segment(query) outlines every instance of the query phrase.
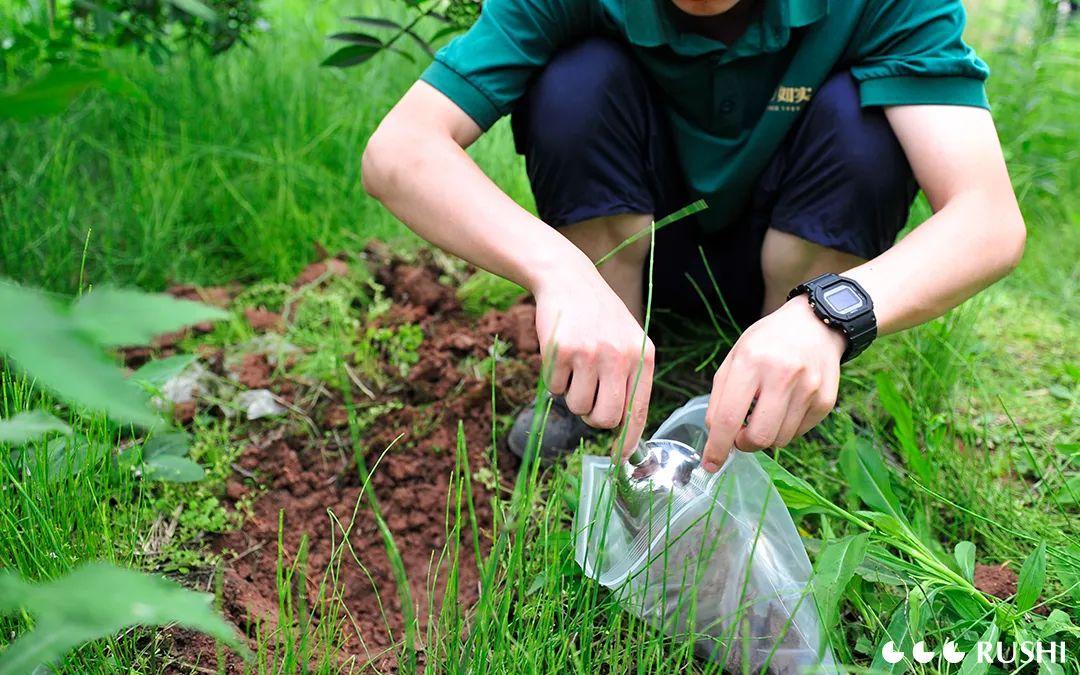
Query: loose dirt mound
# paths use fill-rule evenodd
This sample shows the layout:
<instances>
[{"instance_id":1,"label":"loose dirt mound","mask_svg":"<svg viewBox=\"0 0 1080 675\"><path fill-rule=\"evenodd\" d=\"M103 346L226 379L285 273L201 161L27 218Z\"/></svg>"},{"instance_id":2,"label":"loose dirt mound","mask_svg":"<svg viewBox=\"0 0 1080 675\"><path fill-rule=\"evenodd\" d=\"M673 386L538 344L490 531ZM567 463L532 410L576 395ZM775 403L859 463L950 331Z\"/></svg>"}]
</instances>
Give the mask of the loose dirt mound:
<instances>
[{"instance_id":1,"label":"loose dirt mound","mask_svg":"<svg viewBox=\"0 0 1080 675\"><path fill-rule=\"evenodd\" d=\"M979 591L1003 600L1011 599L1017 592L1018 586L1018 577L1017 573L1004 564L1000 565L994 565L976 564L974 569L973 584ZM1032 611L1044 616L1049 614L1049 608L1043 604L1041 597Z\"/></svg>"},{"instance_id":2,"label":"loose dirt mound","mask_svg":"<svg viewBox=\"0 0 1080 675\"><path fill-rule=\"evenodd\" d=\"M360 381L352 390L358 416L373 416L362 436L360 448L368 467L375 467L371 482L403 560L418 617L428 616L430 599L438 606L443 596L447 567L438 563L446 544L447 502L455 467L458 425L462 423L472 475L490 465L493 416L491 373L461 366L488 358L496 334L508 344L496 367L495 414L509 413L532 399L539 365L533 306L523 304L475 319L462 312L452 290L438 282L438 272L430 266L388 262L375 273L393 304L377 321L385 328L413 322L423 330L424 339L417 351L419 359L404 378L395 371L385 391L375 391ZM365 501L349 441L348 412L337 393L326 395L325 390L314 410L305 410L322 433L314 434L308 424L259 421L236 465L237 473L227 484L227 499L234 503L255 494L252 515L241 529L220 537L212 546L225 557L222 595L227 616L252 636L257 626L273 630L278 614L279 517L286 565L292 564L304 538L308 552L307 593L312 598L347 529L350 546L339 563L338 590L351 618L342 628L349 658L358 670L367 662L381 670L394 668L394 645L403 635L403 616L391 566L373 514ZM264 358L246 358L233 376L249 387L265 386L304 408L296 383L274 381ZM464 528L459 569L459 604L466 608L477 599L478 581L470 534ZM196 635L178 634L175 644L185 663L214 667L213 646ZM490 481L473 480L476 514L482 532L491 528ZM328 276L346 273L340 260L304 271L296 285L310 284ZM252 325L276 327L281 318L251 315ZM497 457L501 469L516 468L516 461L507 453Z\"/></svg>"}]
</instances>

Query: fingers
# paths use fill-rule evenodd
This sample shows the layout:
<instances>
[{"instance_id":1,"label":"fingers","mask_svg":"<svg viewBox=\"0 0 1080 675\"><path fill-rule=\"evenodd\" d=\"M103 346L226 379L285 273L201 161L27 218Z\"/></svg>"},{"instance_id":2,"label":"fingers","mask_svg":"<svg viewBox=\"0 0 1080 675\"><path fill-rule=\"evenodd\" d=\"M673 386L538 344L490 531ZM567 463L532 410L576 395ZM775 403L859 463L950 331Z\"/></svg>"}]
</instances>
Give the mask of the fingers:
<instances>
[{"instance_id":1,"label":"fingers","mask_svg":"<svg viewBox=\"0 0 1080 675\"><path fill-rule=\"evenodd\" d=\"M754 370L743 368L732 368L725 363L717 372L711 396L708 417L709 434L704 451L702 466L706 471L714 472L722 465L742 428L748 411L758 389L758 384Z\"/></svg>"},{"instance_id":2,"label":"fingers","mask_svg":"<svg viewBox=\"0 0 1080 675\"><path fill-rule=\"evenodd\" d=\"M803 435L823 420L831 411L835 407L839 383L839 370L825 377L827 380L817 392L812 396L805 414L796 432L795 437Z\"/></svg>"},{"instance_id":3,"label":"fingers","mask_svg":"<svg viewBox=\"0 0 1080 675\"><path fill-rule=\"evenodd\" d=\"M549 374L548 387L551 393L555 395L563 395L567 393L571 372L571 366L570 359L562 354L556 348L554 356L554 363Z\"/></svg>"},{"instance_id":4,"label":"fingers","mask_svg":"<svg viewBox=\"0 0 1080 675\"><path fill-rule=\"evenodd\" d=\"M804 402L802 405L790 405L773 444L776 447L784 447L791 443L791 441L799 435L799 430L804 419L807 408Z\"/></svg>"},{"instance_id":5,"label":"fingers","mask_svg":"<svg viewBox=\"0 0 1080 675\"><path fill-rule=\"evenodd\" d=\"M627 393L626 388L628 364L621 354L612 354L605 357L599 367L599 384L596 399L591 411L582 416L586 423L595 428L608 429L618 426L622 419Z\"/></svg>"},{"instance_id":6,"label":"fingers","mask_svg":"<svg viewBox=\"0 0 1080 675\"><path fill-rule=\"evenodd\" d=\"M596 397L598 381L598 375L594 364L584 356L578 356L574 365L570 378L569 386L565 395L567 407L573 414L581 416L589 414L593 408Z\"/></svg>"},{"instance_id":7,"label":"fingers","mask_svg":"<svg viewBox=\"0 0 1080 675\"><path fill-rule=\"evenodd\" d=\"M799 431L816 395L816 390L812 388L813 382L812 378L796 385L791 394L788 402L787 409L779 425L777 433L770 447L784 447L788 445L803 432Z\"/></svg>"},{"instance_id":8,"label":"fingers","mask_svg":"<svg viewBox=\"0 0 1080 675\"><path fill-rule=\"evenodd\" d=\"M650 339L646 344L643 359L640 365L640 376L636 368L632 370L626 385L628 412L625 420L626 430L620 456L625 457L631 453L643 434L646 425L655 364L655 350Z\"/></svg>"},{"instance_id":9,"label":"fingers","mask_svg":"<svg viewBox=\"0 0 1080 675\"><path fill-rule=\"evenodd\" d=\"M752 452L773 446L776 441L789 410L790 395L783 389L777 389L763 391L759 397L751 413L747 424L739 431L734 440L734 445L739 449L745 452Z\"/></svg>"}]
</instances>

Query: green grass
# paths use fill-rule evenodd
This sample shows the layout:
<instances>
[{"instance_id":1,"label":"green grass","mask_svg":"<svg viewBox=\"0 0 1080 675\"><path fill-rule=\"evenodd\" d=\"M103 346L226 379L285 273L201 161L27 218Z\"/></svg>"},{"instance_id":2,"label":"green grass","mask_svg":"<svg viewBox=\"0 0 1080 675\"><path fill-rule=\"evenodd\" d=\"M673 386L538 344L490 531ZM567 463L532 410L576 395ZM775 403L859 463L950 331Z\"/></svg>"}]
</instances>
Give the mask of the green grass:
<instances>
[{"instance_id":1,"label":"green grass","mask_svg":"<svg viewBox=\"0 0 1080 675\"><path fill-rule=\"evenodd\" d=\"M314 257L316 241L331 249L358 248L371 236L412 246L416 240L360 188L360 161L364 144L376 124L422 69L394 55L379 56L367 68L342 71L318 67L330 48L325 36L341 28L344 15L365 9L355 4L321 4L272 0L265 5L271 28L252 49L235 49L214 60L196 53L156 68L138 55L116 54L110 64L134 83L144 98L132 99L102 93L88 97L72 114L40 122L0 125L0 194L0 274L69 293L77 287L84 243L89 247L87 278L97 283L115 281L157 289L172 281L215 282L234 278L287 280ZM509 130L504 123L478 145L476 153L487 158L484 165L511 194L528 204L530 197L517 156L509 151Z\"/></svg>"},{"instance_id":2,"label":"green grass","mask_svg":"<svg viewBox=\"0 0 1080 675\"><path fill-rule=\"evenodd\" d=\"M422 68L390 55L345 73L316 66L330 50L323 37L341 27L340 16L366 10L360 5L274 0L266 5L271 33L218 59L181 57L157 69L134 55L116 55L113 64L145 93L145 101L92 94L58 119L0 126L0 275L70 293L82 279L160 288L173 281L255 281L252 305L286 294L280 285L315 255L315 243L354 251L373 236L408 250L418 242L360 189L360 153L374 125ZM978 563L1007 563L1017 571L1041 540L1048 544L1046 597L1080 624L1080 503L1068 499L1079 482L1077 295L1080 246L1080 30L1075 23L1050 40L1038 28L1030 4L1005 0L973 7L971 40L992 66L991 100L1030 235L1025 261L1015 273L961 310L920 329L884 340L845 374L840 410L816 433L779 453L780 463L848 511L862 507L837 453L855 435L870 436L883 448L900 502L922 544L947 559L959 541L973 542ZM577 463L518 475L516 489L497 503L493 553L481 570L484 594L474 610L448 603L420 610L442 618L441 629L411 636L429 663L453 672L658 671L697 672L685 641L666 639L624 613L612 596L582 577L574 560L570 525L577 494ZM200 536L232 525L217 500L236 449L227 426L200 427L193 456L209 468L210 479L199 485L146 487L135 476L103 461L55 484L38 473L0 473L0 564L35 579L55 578L83 560L101 559L184 574L205 564ZM315 662L322 673L336 670L336 624L345 619L335 593L335 566L360 564L345 546L322 578L321 597L300 598L301 552L284 550L278 576L282 624L300 626L278 649L279 635L263 634L254 664L260 673ZM857 580L847 592L838 639L844 656L868 664L893 611L910 593ZM155 672L166 658L156 637L141 632L86 645L58 668L58 672ZM528 185L503 122L472 150L481 165L520 203L531 206ZM338 358L360 338L347 322L324 331L300 321L295 337L322 357L303 364L317 378L337 382ZM445 554L454 577L459 548L476 546L469 515L474 467L461 466L447 507L459 513ZM909 409L918 447L932 471L920 476L897 433L897 419L878 395L881 372ZM811 515L797 520L810 544L859 531L847 520ZM15 378L2 380L4 415L50 404ZM126 441L101 419L72 415L69 422L87 436L113 447ZM359 301L359 287L336 287L318 305L343 318ZM177 530L166 546L147 556L146 545L179 507ZM208 340L228 346L251 336L236 322L219 326ZM707 328L684 354L691 364L714 351ZM679 397L671 391L694 380L683 376L667 381L654 417ZM478 304L503 298L504 291L485 280L473 283ZM31 621L17 614L0 621L0 644ZM374 354L392 349L393 337L367 336ZM324 620L312 626L306 619L308 606L322 606Z\"/></svg>"},{"instance_id":3,"label":"green grass","mask_svg":"<svg viewBox=\"0 0 1080 675\"><path fill-rule=\"evenodd\" d=\"M101 560L133 567L151 567L184 578L194 570L205 569L208 559L199 546L206 535L237 527L238 515L219 502L225 478L232 473L231 462L239 448L229 442L228 426L201 427L190 455L207 469L208 480L192 485L150 484L118 460L113 449L129 447L133 441L102 417L68 413L66 421L94 445L105 450L84 465L50 465L41 443L31 446L38 454L18 471L5 457L0 463L0 566L32 580L54 579L89 561ZM69 655L59 667L60 672L110 672L131 667L142 672L159 672L165 655L159 634L136 630L111 639L92 642ZM25 380L0 373L0 418L25 409L56 410L56 402L33 392ZM27 615L0 616L0 632L9 637L34 625Z\"/></svg>"}]
</instances>

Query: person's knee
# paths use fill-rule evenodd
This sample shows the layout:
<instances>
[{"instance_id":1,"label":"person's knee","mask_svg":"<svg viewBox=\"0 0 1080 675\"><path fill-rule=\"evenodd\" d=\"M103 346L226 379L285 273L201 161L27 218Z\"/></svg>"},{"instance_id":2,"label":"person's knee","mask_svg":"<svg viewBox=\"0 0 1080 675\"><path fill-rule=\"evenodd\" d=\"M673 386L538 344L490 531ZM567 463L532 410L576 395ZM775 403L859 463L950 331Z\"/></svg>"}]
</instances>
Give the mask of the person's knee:
<instances>
[{"instance_id":1,"label":"person's knee","mask_svg":"<svg viewBox=\"0 0 1080 675\"><path fill-rule=\"evenodd\" d=\"M619 214L590 219L561 228L560 231L591 259L596 262L617 249L616 253L608 259L612 265L621 266L640 267L648 253L651 238L640 234L648 227L652 217L651 214Z\"/></svg>"},{"instance_id":2,"label":"person's knee","mask_svg":"<svg viewBox=\"0 0 1080 675\"><path fill-rule=\"evenodd\" d=\"M766 287L771 292L785 294L792 288L809 279L824 273L841 273L863 262L858 256L819 245L792 234L774 229L768 229L763 243L761 255L761 268Z\"/></svg>"},{"instance_id":3,"label":"person's knee","mask_svg":"<svg viewBox=\"0 0 1080 675\"><path fill-rule=\"evenodd\" d=\"M530 87L526 101L527 130L531 144L553 151L573 148L575 144L587 141L602 122L621 112L615 109L620 94L641 85L638 69L632 57L623 46L607 38L589 38L559 52L538 75Z\"/></svg>"}]
</instances>

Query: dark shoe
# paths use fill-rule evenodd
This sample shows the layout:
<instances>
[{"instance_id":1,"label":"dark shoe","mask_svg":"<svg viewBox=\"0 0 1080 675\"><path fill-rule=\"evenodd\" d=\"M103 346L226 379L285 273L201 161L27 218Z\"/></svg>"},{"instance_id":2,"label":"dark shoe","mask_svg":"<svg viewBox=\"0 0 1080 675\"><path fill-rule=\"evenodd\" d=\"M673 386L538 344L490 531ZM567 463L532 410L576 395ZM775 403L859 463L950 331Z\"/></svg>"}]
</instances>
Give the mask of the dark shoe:
<instances>
[{"instance_id":1,"label":"dark shoe","mask_svg":"<svg viewBox=\"0 0 1080 675\"><path fill-rule=\"evenodd\" d=\"M596 436L598 432L569 410L562 396L553 397L542 432L538 453L543 462L551 462L574 451L583 439L588 439ZM508 448L518 457L524 459L529 446L529 435L532 430L534 417L537 412L542 416L545 412L546 404L542 404L538 411L535 401L518 413L507 439Z\"/></svg>"}]
</instances>

